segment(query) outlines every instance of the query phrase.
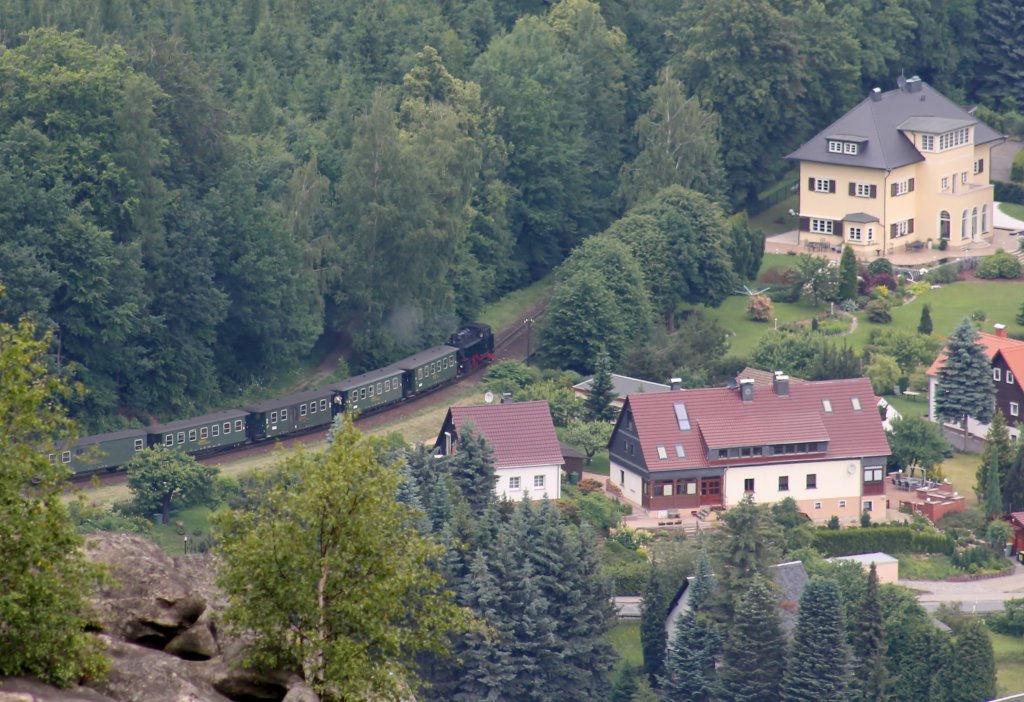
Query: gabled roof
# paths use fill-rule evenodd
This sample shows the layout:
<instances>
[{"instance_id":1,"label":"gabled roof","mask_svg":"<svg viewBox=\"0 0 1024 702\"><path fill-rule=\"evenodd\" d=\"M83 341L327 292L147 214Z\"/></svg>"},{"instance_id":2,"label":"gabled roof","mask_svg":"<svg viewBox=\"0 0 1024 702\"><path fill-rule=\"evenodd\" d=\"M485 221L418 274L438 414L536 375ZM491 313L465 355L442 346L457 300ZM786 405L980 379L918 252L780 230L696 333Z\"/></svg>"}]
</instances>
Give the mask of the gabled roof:
<instances>
[{"instance_id":1,"label":"gabled roof","mask_svg":"<svg viewBox=\"0 0 1024 702\"><path fill-rule=\"evenodd\" d=\"M743 402L739 390L721 387L652 394L632 394L627 398L619 423L632 416L645 464L650 471L672 470L777 462L781 460L793 461L794 456L736 458L708 460L708 449L769 444L828 441L827 452L817 454L817 459L830 459L889 455L890 450L876 405L878 401L867 378L790 383L788 394L778 395L772 385L755 384L752 402ZM684 404L691 429L680 429L675 404ZM683 444L685 456L678 458L674 444ZM658 446L665 447L665 460L659 457ZM857 399L860 409L854 409L853 397Z\"/></svg>"},{"instance_id":2,"label":"gabled roof","mask_svg":"<svg viewBox=\"0 0 1024 702\"><path fill-rule=\"evenodd\" d=\"M1024 342L1020 346L1004 348L997 351L995 355L1001 355L1010 371L1014 374L1015 382L1024 381Z\"/></svg>"},{"instance_id":3,"label":"gabled roof","mask_svg":"<svg viewBox=\"0 0 1024 702\"><path fill-rule=\"evenodd\" d=\"M990 361L993 359L998 351L1024 348L1024 342L1004 336L983 332L979 332L980 342L985 348L986 354ZM927 375L932 376L937 376L947 357L944 349L936 358L927 371Z\"/></svg>"},{"instance_id":4,"label":"gabled roof","mask_svg":"<svg viewBox=\"0 0 1024 702\"><path fill-rule=\"evenodd\" d=\"M916 81L913 89L897 89L866 98L841 117L790 154L788 159L887 170L896 168L925 160L904 131L919 131L929 133L941 133L960 126L975 125L973 144L984 144L998 141L1005 138L924 82ZM861 141L856 154L829 153L827 142L830 138L846 141Z\"/></svg>"},{"instance_id":5,"label":"gabled roof","mask_svg":"<svg viewBox=\"0 0 1024 702\"><path fill-rule=\"evenodd\" d=\"M611 373L612 389L616 396L623 398L632 393L653 393L670 391L670 386L663 384ZM590 393L593 378L588 378L572 386L572 388Z\"/></svg>"},{"instance_id":6,"label":"gabled roof","mask_svg":"<svg viewBox=\"0 0 1024 702\"><path fill-rule=\"evenodd\" d=\"M542 401L516 402L491 405L461 406L450 407L446 425L451 421L457 432L461 433L463 425L472 423L476 434L484 437L493 450L496 469L548 465L563 465L564 461L547 402Z\"/></svg>"}]
</instances>

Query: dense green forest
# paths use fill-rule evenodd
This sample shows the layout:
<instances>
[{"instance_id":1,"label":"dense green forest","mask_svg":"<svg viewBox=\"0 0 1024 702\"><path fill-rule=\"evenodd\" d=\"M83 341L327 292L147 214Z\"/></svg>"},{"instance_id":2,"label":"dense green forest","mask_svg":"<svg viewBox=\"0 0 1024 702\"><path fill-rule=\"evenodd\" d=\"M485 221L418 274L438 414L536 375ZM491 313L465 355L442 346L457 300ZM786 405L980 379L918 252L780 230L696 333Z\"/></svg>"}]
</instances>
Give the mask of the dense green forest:
<instances>
[{"instance_id":1,"label":"dense green forest","mask_svg":"<svg viewBox=\"0 0 1024 702\"><path fill-rule=\"evenodd\" d=\"M698 191L728 214L740 211L787 167L781 156L878 86L889 88L901 70L918 74L953 98L1013 110L1024 96L1019 38L1024 32L1024 11L1012 0L603 0L374 0L233 0L0 0L0 241L1 321L29 315L54 333L54 364L75 371L90 392L74 411L92 427L110 426L123 418L184 414L259 384L307 355L320 337L351 339L354 366L372 367L439 339L488 300L546 274L586 237L600 232L671 184Z\"/></svg>"}]
</instances>

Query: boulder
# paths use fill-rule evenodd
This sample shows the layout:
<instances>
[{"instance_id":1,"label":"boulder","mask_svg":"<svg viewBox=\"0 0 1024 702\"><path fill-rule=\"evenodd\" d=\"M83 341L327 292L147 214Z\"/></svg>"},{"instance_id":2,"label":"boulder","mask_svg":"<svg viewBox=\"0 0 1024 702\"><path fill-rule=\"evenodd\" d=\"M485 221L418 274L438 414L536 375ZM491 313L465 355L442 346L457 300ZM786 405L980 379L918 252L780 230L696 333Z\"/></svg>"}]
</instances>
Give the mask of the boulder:
<instances>
[{"instance_id":1,"label":"boulder","mask_svg":"<svg viewBox=\"0 0 1024 702\"><path fill-rule=\"evenodd\" d=\"M0 680L0 702L116 702L118 701L89 688L76 687L63 689L48 685L37 680L25 678L6 678Z\"/></svg>"},{"instance_id":2,"label":"boulder","mask_svg":"<svg viewBox=\"0 0 1024 702\"><path fill-rule=\"evenodd\" d=\"M207 608L190 628L178 635L165 646L165 651L179 657L191 660L206 660L215 657L219 652L215 628L212 621L211 609Z\"/></svg>"},{"instance_id":3,"label":"boulder","mask_svg":"<svg viewBox=\"0 0 1024 702\"><path fill-rule=\"evenodd\" d=\"M305 682L298 682L289 688L288 692L282 702L320 702L320 699L316 692Z\"/></svg>"},{"instance_id":4,"label":"boulder","mask_svg":"<svg viewBox=\"0 0 1024 702\"><path fill-rule=\"evenodd\" d=\"M231 702L230 698L219 693L210 682L211 673L207 662L191 662L134 644L108 639L108 655L110 666L106 679L93 684L94 689L120 702Z\"/></svg>"}]
</instances>

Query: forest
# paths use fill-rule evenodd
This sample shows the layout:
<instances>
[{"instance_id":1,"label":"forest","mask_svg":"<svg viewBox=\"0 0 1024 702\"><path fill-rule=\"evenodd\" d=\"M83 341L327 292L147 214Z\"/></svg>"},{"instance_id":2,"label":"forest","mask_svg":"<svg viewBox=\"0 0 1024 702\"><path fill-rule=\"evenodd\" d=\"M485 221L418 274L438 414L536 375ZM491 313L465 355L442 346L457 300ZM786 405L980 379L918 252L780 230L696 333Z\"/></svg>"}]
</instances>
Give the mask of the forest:
<instances>
[{"instance_id":1,"label":"forest","mask_svg":"<svg viewBox=\"0 0 1024 702\"><path fill-rule=\"evenodd\" d=\"M723 217L741 212L786 170L785 154L878 86L889 90L900 73L917 74L954 99L1014 113L1024 97L1023 15L1015 0L648 0L376 0L240 0L212 3L189 0L0 0L0 322L28 317L53 336L52 363L89 389L72 410L89 429L104 429L147 418L180 416L252 391L326 344L347 346L352 369L372 368L440 339L489 300L548 274L584 239L618 225L625 240L639 218L700 195Z\"/></svg>"}]
</instances>

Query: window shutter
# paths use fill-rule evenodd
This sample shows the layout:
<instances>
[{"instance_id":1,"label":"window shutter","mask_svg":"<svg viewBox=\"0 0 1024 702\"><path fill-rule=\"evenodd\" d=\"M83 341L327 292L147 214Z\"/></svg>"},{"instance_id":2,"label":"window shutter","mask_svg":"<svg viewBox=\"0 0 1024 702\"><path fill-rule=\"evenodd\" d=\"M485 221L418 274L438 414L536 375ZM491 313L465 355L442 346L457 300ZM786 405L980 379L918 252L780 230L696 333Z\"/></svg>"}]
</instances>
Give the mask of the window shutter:
<instances>
[{"instance_id":1,"label":"window shutter","mask_svg":"<svg viewBox=\"0 0 1024 702\"><path fill-rule=\"evenodd\" d=\"M914 190L915 183L915 179L911 177L908 181L908 192L913 192Z\"/></svg>"},{"instance_id":2,"label":"window shutter","mask_svg":"<svg viewBox=\"0 0 1024 702\"><path fill-rule=\"evenodd\" d=\"M914 232L914 219L909 219L908 222L908 234L913 234Z\"/></svg>"},{"instance_id":3,"label":"window shutter","mask_svg":"<svg viewBox=\"0 0 1024 702\"><path fill-rule=\"evenodd\" d=\"M856 185L853 181L849 183L849 188L848 192L849 196L855 196L856 192Z\"/></svg>"},{"instance_id":4,"label":"window shutter","mask_svg":"<svg viewBox=\"0 0 1024 702\"><path fill-rule=\"evenodd\" d=\"M980 174L984 172L984 159L979 159L978 164L978 173Z\"/></svg>"},{"instance_id":5,"label":"window shutter","mask_svg":"<svg viewBox=\"0 0 1024 702\"><path fill-rule=\"evenodd\" d=\"M800 231L810 231L810 217L800 217L799 222L799 227Z\"/></svg>"},{"instance_id":6,"label":"window shutter","mask_svg":"<svg viewBox=\"0 0 1024 702\"><path fill-rule=\"evenodd\" d=\"M875 185L870 185L870 198L876 198L877 196L877 186Z\"/></svg>"},{"instance_id":7,"label":"window shutter","mask_svg":"<svg viewBox=\"0 0 1024 702\"><path fill-rule=\"evenodd\" d=\"M836 181L834 180L829 180L829 192L831 193L835 193L836 191Z\"/></svg>"},{"instance_id":8,"label":"window shutter","mask_svg":"<svg viewBox=\"0 0 1024 702\"><path fill-rule=\"evenodd\" d=\"M894 183L891 186L891 196L894 197L897 195L897 185L898 184Z\"/></svg>"},{"instance_id":9,"label":"window shutter","mask_svg":"<svg viewBox=\"0 0 1024 702\"><path fill-rule=\"evenodd\" d=\"M890 225L890 236L894 238L897 236L898 230L898 225L894 223Z\"/></svg>"},{"instance_id":10,"label":"window shutter","mask_svg":"<svg viewBox=\"0 0 1024 702\"><path fill-rule=\"evenodd\" d=\"M838 236L843 237L843 220L839 220L834 222L833 229L833 233Z\"/></svg>"},{"instance_id":11,"label":"window shutter","mask_svg":"<svg viewBox=\"0 0 1024 702\"><path fill-rule=\"evenodd\" d=\"M815 180L813 177L809 177L808 180L808 190L810 191L814 191L815 187Z\"/></svg>"}]
</instances>

